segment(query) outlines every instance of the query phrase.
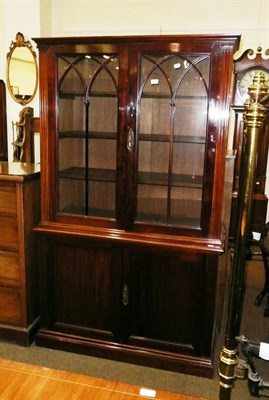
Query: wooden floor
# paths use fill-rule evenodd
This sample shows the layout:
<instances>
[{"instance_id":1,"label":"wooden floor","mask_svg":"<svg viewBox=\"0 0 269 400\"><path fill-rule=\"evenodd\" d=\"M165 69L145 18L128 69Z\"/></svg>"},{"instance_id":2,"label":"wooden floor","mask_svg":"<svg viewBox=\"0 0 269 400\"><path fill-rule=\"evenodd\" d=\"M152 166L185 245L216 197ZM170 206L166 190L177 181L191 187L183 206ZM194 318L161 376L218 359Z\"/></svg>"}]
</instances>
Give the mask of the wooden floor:
<instances>
[{"instance_id":1,"label":"wooden floor","mask_svg":"<svg viewBox=\"0 0 269 400\"><path fill-rule=\"evenodd\" d=\"M197 398L183 396L169 392L159 391L154 392L154 388L142 388L136 386L82 375L26 364L0 359L0 400L83 400L134 400L140 398L164 400L197 400ZM143 389L149 389L152 391L143 394ZM142 394L139 393L142 389Z\"/></svg>"}]
</instances>

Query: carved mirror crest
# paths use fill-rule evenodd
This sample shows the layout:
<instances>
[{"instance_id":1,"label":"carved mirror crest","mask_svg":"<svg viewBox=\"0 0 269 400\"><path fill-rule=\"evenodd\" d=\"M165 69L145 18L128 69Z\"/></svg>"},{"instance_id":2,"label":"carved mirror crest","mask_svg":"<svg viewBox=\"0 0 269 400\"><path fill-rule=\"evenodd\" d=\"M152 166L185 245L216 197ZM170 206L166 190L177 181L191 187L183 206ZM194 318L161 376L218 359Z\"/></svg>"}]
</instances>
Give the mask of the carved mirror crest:
<instances>
[{"instance_id":1,"label":"carved mirror crest","mask_svg":"<svg viewBox=\"0 0 269 400\"><path fill-rule=\"evenodd\" d=\"M24 105L30 102L34 97L36 93L38 81L38 69L37 65L36 54L32 47L30 41L25 41L23 33L18 32L16 36L16 40L11 42L9 53L7 55L7 87L12 98L18 103Z\"/></svg>"}]
</instances>

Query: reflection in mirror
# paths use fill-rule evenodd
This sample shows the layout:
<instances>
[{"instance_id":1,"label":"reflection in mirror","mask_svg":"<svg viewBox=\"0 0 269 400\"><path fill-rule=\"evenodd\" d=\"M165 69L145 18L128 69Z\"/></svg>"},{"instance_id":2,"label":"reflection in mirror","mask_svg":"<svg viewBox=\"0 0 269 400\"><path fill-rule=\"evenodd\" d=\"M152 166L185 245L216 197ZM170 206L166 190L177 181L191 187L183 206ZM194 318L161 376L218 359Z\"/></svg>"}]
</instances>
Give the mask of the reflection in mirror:
<instances>
[{"instance_id":1,"label":"reflection in mirror","mask_svg":"<svg viewBox=\"0 0 269 400\"><path fill-rule=\"evenodd\" d=\"M10 94L15 101L23 105L29 103L34 97L37 89L38 77L38 71L37 67L36 54L33 50L30 42L24 40L24 36L22 33L18 32L16 36L16 41L11 41L10 50L7 56L7 86Z\"/></svg>"}]
</instances>

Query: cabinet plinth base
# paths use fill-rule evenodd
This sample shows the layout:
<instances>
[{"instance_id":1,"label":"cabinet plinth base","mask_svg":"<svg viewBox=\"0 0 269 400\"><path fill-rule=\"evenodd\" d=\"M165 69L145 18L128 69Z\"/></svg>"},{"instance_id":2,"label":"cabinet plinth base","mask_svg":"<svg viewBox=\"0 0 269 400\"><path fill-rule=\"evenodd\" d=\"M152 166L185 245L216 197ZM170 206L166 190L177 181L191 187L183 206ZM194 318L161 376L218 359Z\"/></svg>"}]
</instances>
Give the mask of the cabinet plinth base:
<instances>
[{"instance_id":1,"label":"cabinet plinth base","mask_svg":"<svg viewBox=\"0 0 269 400\"><path fill-rule=\"evenodd\" d=\"M94 340L73 335L69 335L54 331L44 329L40 329L35 338L36 345L43 347L96 357L105 358L110 360L134 364L159 369L208 378L213 378L213 365L211 359L203 357L196 357L188 355L167 353L152 349L148 349L143 347L137 348L126 345L113 342L109 342Z\"/></svg>"},{"instance_id":2,"label":"cabinet plinth base","mask_svg":"<svg viewBox=\"0 0 269 400\"><path fill-rule=\"evenodd\" d=\"M37 319L32 322L32 324L27 327L24 328L19 326L0 324L0 339L17 342L16 343L19 345L27 347L28 346L34 341L34 338L38 328L39 322L39 316Z\"/></svg>"}]
</instances>

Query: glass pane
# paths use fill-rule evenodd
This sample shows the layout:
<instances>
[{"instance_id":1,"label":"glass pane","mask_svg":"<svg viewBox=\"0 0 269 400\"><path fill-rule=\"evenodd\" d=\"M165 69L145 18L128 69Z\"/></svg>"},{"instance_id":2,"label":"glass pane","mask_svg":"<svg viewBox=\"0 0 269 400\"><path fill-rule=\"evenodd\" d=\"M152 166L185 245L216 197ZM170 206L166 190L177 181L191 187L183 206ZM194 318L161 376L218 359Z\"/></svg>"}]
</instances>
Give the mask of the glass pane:
<instances>
[{"instance_id":1,"label":"glass pane","mask_svg":"<svg viewBox=\"0 0 269 400\"><path fill-rule=\"evenodd\" d=\"M163 224L166 223L167 215L167 187L158 185L138 185L137 212L137 220L153 223Z\"/></svg>"},{"instance_id":2,"label":"glass pane","mask_svg":"<svg viewBox=\"0 0 269 400\"><path fill-rule=\"evenodd\" d=\"M92 97L90 100L90 111L89 128L90 132L101 132L104 136L108 136L110 133L114 133L114 137L116 137L117 127L117 118L114 117L117 116L117 98L108 98ZM98 116L98 118L94 118L94 116Z\"/></svg>"},{"instance_id":3,"label":"glass pane","mask_svg":"<svg viewBox=\"0 0 269 400\"><path fill-rule=\"evenodd\" d=\"M104 55L92 55L88 54L74 57L62 56L58 59L59 98L58 110L59 152L59 210L66 213L74 213L91 216L115 218L116 176L117 145L118 89L118 57ZM72 192L70 202L68 198L68 192Z\"/></svg>"},{"instance_id":4,"label":"glass pane","mask_svg":"<svg viewBox=\"0 0 269 400\"><path fill-rule=\"evenodd\" d=\"M176 175L179 181L182 181L184 177L187 178L188 176L191 186L195 182L202 184L203 171L204 167L204 143L194 143L191 145L188 143L173 143L173 154L172 171L173 175Z\"/></svg>"},{"instance_id":5,"label":"glass pane","mask_svg":"<svg viewBox=\"0 0 269 400\"><path fill-rule=\"evenodd\" d=\"M161 99L143 98L141 99L140 122L140 135L146 135L150 134L152 139L161 139L161 135L168 135L168 141L169 139L169 134L170 112L170 103L165 99ZM159 137L155 137L156 134Z\"/></svg>"},{"instance_id":6,"label":"glass pane","mask_svg":"<svg viewBox=\"0 0 269 400\"><path fill-rule=\"evenodd\" d=\"M116 177L116 140L92 139L89 144L89 161L88 165L89 169L89 190L88 207L91 211L91 215L97 216L114 217L115 213Z\"/></svg>"},{"instance_id":7,"label":"glass pane","mask_svg":"<svg viewBox=\"0 0 269 400\"><path fill-rule=\"evenodd\" d=\"M162 174L162 180L164 180L166 184L168 183L169 149L169 143L149 141L141 141L139 151L139 160L138 167L139 169L138 180L139 183L145 175L153 179L158 179L159 174ZM162 162L159 161L162 160Z\"/></svg>"},{"instance_id":8,"label":"glass pane","mask_svg":"<svg viewBox=\"0 0 269 400\"><path fill-rule=\"evenodd\" d=\"M75 138L64 136L59 142L59 164L60 168L59 173L59 190L60 194L59 201L59 210L68 213L85 214L85 184L84 179L85 177L83 165L83 160L85 152L84 140L80 138ZM81 154L80 160L77 160L77 155Z\"/></svg>"},{"instance_id":9,"label":"glass pane","mask_svg":"<svg viewBox=\"0 0 269 400\"><path fill-rule=\"evenodd\" d=\"M59 209L64 212L67 213L83 215L85 214L85 182L81 179L75 178L77 179L71 179L62 177L59 182L59 189L61 193Z\"/></svg>"},{"instance_id":10,"label":"glass pane","mask_svg":"<svg viewBox=\"0 0 269 400\"><path fill-rule=\"evenodd\" d=\"M141 74L138 92L139 118L137 125L139 144L137 168L138 172L137 191L137 207L136 220L142 222L151 222L169 225L199 227L201 212L203 176L206 149L208 96L210 61L210 57L206 55L182 56L168 54L161 56L144 55L141 60Z\"/></svg>"},{"instance_id":11,"label":"glass pane","mask_svg":"<svg viewBox=\"0 0 269 400\"><path fill-rule=\"evenodd\" d=\"M207 98L201 98L197 99L193 98L185 99L178 97L176 100L176 109L181 111L175 112L174 119L174 140L184 139L189 138L188 141L194 141L199 139L205 142L206 135L207 119ZM181 138L182 135L186 138Z\"/></svg>"},{"instance_id":12,"label":"glass pane","mask_svg":"<svg viewBox=\"0 0 269 400\"><path fill-rule=\"evenodd\" d=\"M99 181L91 181L89 188L89 207L91 211L91 215L96 216L101 216L111 218L114 216L115 202L115 185L114 183Z\"/></svg>"},{"instance_id":13,"label":"glass pane","mask_svg":"<svg viewBox=\"0 0 269 400\"><path fill-rule=\"evenodd\" d=\"M173 187L171 191L171 202L170 219L170 223L175 225L180 224L186 226L199 227L201 214L201 209L202 191L201 189L185 187Z\"/></svg>"}]
</instances>

